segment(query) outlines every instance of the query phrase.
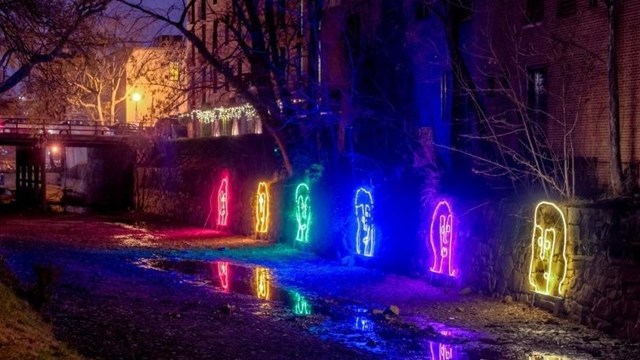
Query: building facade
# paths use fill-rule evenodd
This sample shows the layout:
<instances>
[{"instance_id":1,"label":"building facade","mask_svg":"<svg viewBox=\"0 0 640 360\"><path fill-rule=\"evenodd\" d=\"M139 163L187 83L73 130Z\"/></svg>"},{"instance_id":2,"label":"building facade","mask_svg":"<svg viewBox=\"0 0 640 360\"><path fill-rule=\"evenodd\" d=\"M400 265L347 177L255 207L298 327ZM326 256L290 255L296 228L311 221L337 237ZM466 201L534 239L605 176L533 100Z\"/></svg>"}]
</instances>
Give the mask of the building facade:
<instances>
[{"instance_id":1,"label":"building facade","mask_svg":"<svg viewBox=\"0 0 640 360\"><path fill-rule=\"evenodd\" d=\"M210 53L209 59L192 41L187 49L187 66L189 74L189 116L196 120L195 135L210 136L233 135L262 132L260 121L243 94L255 92L254 80L262 65L270 68L265 71L271 78L280 102L284 95L294 103L303 101L308 95L310 68L319 69L319 56L310 59L308 50L310 27L307 21L309 17L308 0L290 1L272 1L272 8L261 2L254 2L252 10L234 0L196 0L187 4L187 24ZM264 42L269 55L268 64L252 63L249 54L257 47L256 42ZM261 30L252 33L251 27L258 23ZM221 64L217 67L212 64L212 57ZM250 13L255 14L256 18L248 18Z\"/></svg>"},{"instance_id":2,"label":"building facade","mask_svg":"<svg viewBox=\"0 0 640 360\"><path fill-rule=\"evenodd\" d=\"M132 49L126 63L126 70L125 75L126 87L122 96L126 96L125 107L125 122L146 126L153 125L154 120L164 117L181 114L187 110L186 97L183 93L187 87L187 74L185 70L184 62L185 46L182 36L164 35L156 38L151 45Z\"/></svg>"}]
</instances>

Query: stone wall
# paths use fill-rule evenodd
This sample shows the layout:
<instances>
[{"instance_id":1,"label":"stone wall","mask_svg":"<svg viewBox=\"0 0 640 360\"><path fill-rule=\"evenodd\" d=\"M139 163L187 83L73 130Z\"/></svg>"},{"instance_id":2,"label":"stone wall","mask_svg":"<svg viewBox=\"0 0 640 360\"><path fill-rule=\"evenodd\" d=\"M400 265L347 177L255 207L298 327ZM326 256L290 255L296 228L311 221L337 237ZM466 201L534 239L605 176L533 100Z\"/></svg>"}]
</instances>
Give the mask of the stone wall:
<instances>
[{"instance_id":1,"label":"stone wall","mask_svg":"<svg viewBox=\"0 0 640 360\"><path fill-rule=\"evenodd\" d=\"M487 203L463 216L459 221L459 245L463 248L467 260L460 259L462 285L473 287L485 295L512 299L527 302L551 309L578 322L619 336L640 339L640 236L640 208L639 204L619 203L595 204L587 206L566 205L561 207L566 216L568 228L567 253L568 261L566 294L560 299L533 293L528 280L534 207L533 201L528 207L511 203Z\"/></svg>"},{"instance_id":2,"label":"stone wall","mask_svg":"<svg viewBox=\"0 0 640 360\"><path fill-rule=\"evenodd\" d=\"M240 234L250 234L253 226L253 203L258 181L268 181L271 185L271 191L278 191L277 181L281 163L272 140L268 137L260 135L247 135L242 137L226 138L209 138L158 142L141 154L135 172L135 204L137 209L145 212L169 217L198 226L216 227L209 213L213 202L217 201L215 196L221 178L225 173L229 179L230 193L229 226L225 229ZM278 199L275 193L271 199Z\"/></svg>"}]
</instances>

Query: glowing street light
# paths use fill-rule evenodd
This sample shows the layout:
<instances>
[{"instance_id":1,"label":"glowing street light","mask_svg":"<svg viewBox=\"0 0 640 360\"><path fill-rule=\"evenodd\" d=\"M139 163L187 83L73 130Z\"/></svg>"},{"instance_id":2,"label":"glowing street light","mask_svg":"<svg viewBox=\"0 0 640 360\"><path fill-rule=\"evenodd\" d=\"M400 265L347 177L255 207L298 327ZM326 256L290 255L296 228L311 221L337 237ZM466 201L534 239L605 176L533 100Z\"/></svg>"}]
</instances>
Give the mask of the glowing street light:
<instances>
[{"instance_id":1,"label":"glowing street light","mask_svg":"<svg viewBox=\"0 0 640 360\"><path fill-rule=\"evenodd\" d=\"M131 97L133 102L135 103L135 123L138 124L138 103L142 98L142 94L138 92L134 92Z\"/></svg>"}]
</instances>

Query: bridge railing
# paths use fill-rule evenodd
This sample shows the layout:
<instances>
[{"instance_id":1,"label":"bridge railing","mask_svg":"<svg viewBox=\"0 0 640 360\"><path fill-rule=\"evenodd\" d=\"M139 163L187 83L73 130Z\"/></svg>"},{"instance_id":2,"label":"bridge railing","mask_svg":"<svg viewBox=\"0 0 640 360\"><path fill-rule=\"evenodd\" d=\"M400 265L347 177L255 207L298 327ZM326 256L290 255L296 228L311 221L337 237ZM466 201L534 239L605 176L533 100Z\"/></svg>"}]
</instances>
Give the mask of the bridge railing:
<instances>
[{"instance_id":1,"label":"bridge railing","mask_svg":"<svg viewBox=\"0 0 640 360\"><path fill-rule=\"evenodd\" d=\"M40 134L59 135L75 135L98 136L109 136L114 134L111 129L98 123L88 124L50 124L44 123L28 122L24 119L17 118L15 119L6 119L0 122L0 133L5 134L19 134L36 135Z\"/></svg>"}]
</instances>

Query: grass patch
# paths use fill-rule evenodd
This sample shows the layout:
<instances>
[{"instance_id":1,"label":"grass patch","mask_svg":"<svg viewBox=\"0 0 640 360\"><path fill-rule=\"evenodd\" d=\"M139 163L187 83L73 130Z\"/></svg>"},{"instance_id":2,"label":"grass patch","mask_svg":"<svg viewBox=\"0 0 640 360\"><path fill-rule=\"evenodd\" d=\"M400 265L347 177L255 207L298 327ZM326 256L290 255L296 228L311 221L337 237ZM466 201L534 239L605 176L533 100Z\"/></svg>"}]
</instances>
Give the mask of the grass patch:
<instances>
[{"instance_id":1,"label":"grass patch","mask_svg":"<svg viewBox=\"0 0 640 360\"><path fill-rule=\"evenodd\" d=\"M4 360L43 359L82 359L82 357L54 338L51 326L43 321L39 314L30 307L28 303L17 298L10 288L0 282L0 358Z\"/></svg>"}]
</instances>

